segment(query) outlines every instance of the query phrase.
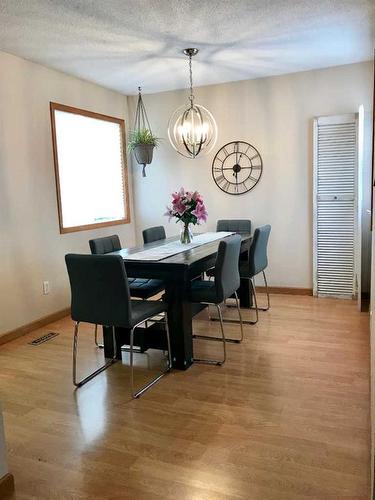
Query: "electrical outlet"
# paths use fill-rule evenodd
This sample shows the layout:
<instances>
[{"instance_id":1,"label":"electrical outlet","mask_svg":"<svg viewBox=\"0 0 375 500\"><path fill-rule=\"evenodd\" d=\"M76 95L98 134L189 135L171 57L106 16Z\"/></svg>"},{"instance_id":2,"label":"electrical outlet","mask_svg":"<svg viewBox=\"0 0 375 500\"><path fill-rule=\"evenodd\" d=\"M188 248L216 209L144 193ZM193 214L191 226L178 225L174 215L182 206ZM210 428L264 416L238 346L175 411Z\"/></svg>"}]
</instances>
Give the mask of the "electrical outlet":
<instances>
[{"instance_id":1,"label":"electrical outlet","mask_svg":"<svg viewBox=\"0 0 375 500\"><path fill-rule=\"evenodd\" d=\"M43 294L45 295L49 294L50 290L50 288L49 281L43 281Z\"/></svg>"}]
</instances>

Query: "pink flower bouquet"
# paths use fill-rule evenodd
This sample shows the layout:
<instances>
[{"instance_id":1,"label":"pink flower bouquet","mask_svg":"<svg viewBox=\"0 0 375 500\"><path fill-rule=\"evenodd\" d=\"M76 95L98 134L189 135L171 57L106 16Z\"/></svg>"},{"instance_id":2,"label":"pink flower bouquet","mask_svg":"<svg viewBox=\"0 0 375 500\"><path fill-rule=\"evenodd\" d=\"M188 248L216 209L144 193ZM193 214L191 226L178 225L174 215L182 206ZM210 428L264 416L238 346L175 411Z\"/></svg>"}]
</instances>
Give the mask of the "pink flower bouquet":
<instances>
[{"instance_id":1,"label":"pink flower bouquet","mask_svg":"<svg viewBox=\"0 0 375 500\"><path fill-rule=\"evenodd\" d=\"M196 191L192 192L183 190L185 189L181 187L180 191L172 194L172 204L169 208L168 206L166 214L170 220L174 217L185 224L199 224L207 221L207 212L201 195Z\"/></svg>"},{"instance_id":2,"label":"pink flower bouquet","mask_svg":"<svg viewBox=\"0 0 375 500\"><path fill-rule=\"evenodd\" d=\"M207 221L207 212L201 195L196 191L185 191L183 187L179 191L172 194L172 202L171 206L168 206L165 215L169 217L170 221L173 217L184 224L184 234L181 233L181 243L190 243L192 236L189 230L189 224L194 224L192 225L200 224Z\"/></svg>"}]
</instances>

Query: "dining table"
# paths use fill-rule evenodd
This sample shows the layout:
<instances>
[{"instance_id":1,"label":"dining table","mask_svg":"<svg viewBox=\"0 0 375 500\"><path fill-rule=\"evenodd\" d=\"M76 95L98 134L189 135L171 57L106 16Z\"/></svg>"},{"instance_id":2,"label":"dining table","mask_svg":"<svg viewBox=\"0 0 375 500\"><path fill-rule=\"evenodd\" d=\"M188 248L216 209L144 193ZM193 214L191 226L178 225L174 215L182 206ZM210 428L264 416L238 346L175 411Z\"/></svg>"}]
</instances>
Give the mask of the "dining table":
<instances>
[{"instance_id":1,"label":"dining table","mask_svg":"<svg viewBox=\"0 0 375 500\"><path fill-rule=\"evenodd\" d=\"M121 256L124 260L126 272L129 278L145 278L162 280L165 286L165 291L161 299L167 303L167 313L171 347L172 367L178 369L185 370L193 364L193 336L192 321L194 316L208 305L190 303L189 290L191 281L195 279L202 279L203 273L214 267L217 253L220 242L234 233L227 233L202 233L194 237L192 244L185 245L179 242L179 236L172 237L129 248L124 248L111 254ZM150 321L134 331L134 344L140 352L144 352L151 348L167 350L164 321ZM241 279L238 292L241 308L251 308L252 304L249 279ZM117 359L121 359L122 355L121 346L129 345L130 329L115 327L116 355ZM111 327L103 327L104 352L106 357L112 357L115 349ZM247 259L252 239L251 234L241 234L241 242L240 259Z\"/></svg>"}]
</instances>

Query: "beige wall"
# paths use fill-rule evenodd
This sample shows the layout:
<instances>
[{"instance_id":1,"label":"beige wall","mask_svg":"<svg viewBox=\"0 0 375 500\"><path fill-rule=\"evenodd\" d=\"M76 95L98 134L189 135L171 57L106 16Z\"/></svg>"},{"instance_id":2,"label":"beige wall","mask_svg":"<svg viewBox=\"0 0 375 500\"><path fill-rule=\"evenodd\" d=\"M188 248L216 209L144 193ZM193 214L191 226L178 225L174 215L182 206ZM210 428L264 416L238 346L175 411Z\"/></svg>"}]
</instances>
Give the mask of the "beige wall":
<instances>
[{"instance_id":1,"label":"beige wall","mask_svg":"<svg viewBox=\"0 0 375 500\"><path fill-rule=\"evenodd\" d=\"M371 63L365 63L277 77L196 88L197 101L205 105L213 112L219 126L219 137L216 149L227 142L241 138L252 143L262 152L265 173L253 192L238 197L226 195L217 188L211 177L211 163L213 154L193 161L185 159L174 152L168 143L166 129L170 114L186 98L186 90L144 96L145 101L154 130L163 140L145 179L141 177L141 168L133 166L134 177L135 215L131 207L132 224L63 235L59 234L49 115L49 101L55 101L127 119L127 100L133 113L136 101L95 85L4 53L0 54L0 334L69 306L69 290L63 255L68 252L88 252L88 238L118 232L125 246L133 244L135 236L135 219L138 239L143 228L155 224L165 224L170 235L179 231L174 223L168 224L163 213L171 192L181 186L200 189L206 200L209 212L209 223L201 230L214 229L218 217L250 217L255 225L270 222L273 227L270 249L270 281L272 285L311 287L312 189L312 118L319 115L357 112L359 104L364 104L367 113L371 106ZM50 281L50 295L42 296L42 283L45 279Z\"/></svg>"},{"instance_id":2,"label":"beige wall","mask_svg":"<svg viewBox=\"0 0 375 500\"><path fill-rule=\"evenodd\" d=\"M124 244L134 244L134 224L60 235L58 223L49 112L49 102L54 101L126 119L127 113L126 97L95 85L4 53L0 53L0 334L67 307L70 295L64 260L66 252L88 252L88 239L97 236L118 233ZM42 296L42 280L50 281L50 295ZM131 218L133 211L131 204Z\"/></svg>"},{"instance_id":3,"label":"beige wall","mask_svg":"<svg viewBox=\"0 0 375 500\"><path fill-rule=\"evenodd\" d=\"M192 160L186 159L174 152L168 142L166 129L169 117L176 107L186 102L187 91L176 91L144 96L144 100L154 132L165 140L155 154L155 160L148 169L147 177L142 179L139 167L133 166L136 225L138 240L143 228L157 224L164 224L169 234L176 234L178 230L174 222L168 223L163 214L165 205L169 202L170 193L181 186L191 189L199 189L205 198L209 214L208 224L203 229L214 230L217 218L249 218L257 225L268 223L272 224L269 276L271 285L312 288L312 121L315 116L357 112L359 105L363 104L367 114L371 108L371 90L372 68L370 62L268 78L196 88L196 101L207 107L217 119L219 138L214 152L208 156ZM217 188L211 177L211 163L215 152L226 143L234 140L245 140L255 145L262 154L264 165L263 177L253 191L241 196L226 195ZM129 98L131 109L135 108L136 98Z\"/></svg>"}]
</instances>

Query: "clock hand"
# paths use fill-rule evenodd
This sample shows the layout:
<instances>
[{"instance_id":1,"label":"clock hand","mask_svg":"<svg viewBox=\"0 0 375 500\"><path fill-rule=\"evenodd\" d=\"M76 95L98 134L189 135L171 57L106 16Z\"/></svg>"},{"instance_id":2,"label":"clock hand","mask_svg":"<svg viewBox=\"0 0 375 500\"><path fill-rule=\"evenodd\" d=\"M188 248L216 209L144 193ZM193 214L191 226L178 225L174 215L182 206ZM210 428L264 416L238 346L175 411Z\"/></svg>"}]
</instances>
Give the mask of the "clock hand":
<instances>
[{"instance_id":1,"label":"clock hand","mask_svg":"<svg viewBox=\"0 0 375 500\"><path fill-rule=\"evenodd\" d=\"M256 167L249 167L251 166L246 167L242 167L241 165L241 170L247 169L251 169ZM226 167L221 170L233 170L233 167Z\"/></svg>"}]
</instances>

